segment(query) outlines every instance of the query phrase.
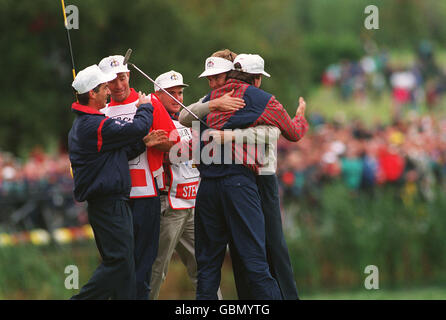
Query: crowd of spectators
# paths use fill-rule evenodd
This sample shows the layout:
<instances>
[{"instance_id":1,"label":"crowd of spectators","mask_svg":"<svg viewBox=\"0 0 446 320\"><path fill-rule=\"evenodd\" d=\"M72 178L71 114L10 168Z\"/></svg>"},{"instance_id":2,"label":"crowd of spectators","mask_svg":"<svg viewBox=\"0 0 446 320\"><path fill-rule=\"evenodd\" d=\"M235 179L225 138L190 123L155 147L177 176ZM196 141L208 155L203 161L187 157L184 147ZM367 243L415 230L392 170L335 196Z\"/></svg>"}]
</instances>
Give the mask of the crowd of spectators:
<instances>
[{"instance_id":1,"label":"crowd of spectators","mask_svg":"<svg viewBox=\"0 0 446 320\"><path fill-rule=\"evenodd\" d=\"M391 93L393 101L391 107L393 123L389 125L376 124L368 129L359 119L350 123L328 122L320 115L313 114L310 118L311 130L300 143L290 143L283 139L278 140L278 173L282 195L287 199L316 199L325 183L335 180L342 181L353 194L360 192L372 192L379 186L390 184L400 186L402 199L408 204L417 197L430 202L436 195L437 186L446 190L446 120L419 113L411 113L408 119L402 117L401 111L406 107L417 110L421 103L431 108L436 105L439 98L446 90L446 77L435 61L433 47L425 41L418 46L416 63L409 67L390 65L388 53L375 50L365 50L369 53L358 61L344 60L328 66L322 76L322 85L337 89L342 100L354 99L358 102L365 99L378 99L386 91ZM10 228L15 230L37 228L52 229L60 226L81 225L88 222L84 205L75 202L72 193L73 185L68 154L63 152L50 156L37 147L30 154L26 161L19 160L7 152L0 152L0 230Z\"/></svg>"},{"instance_id":2,"label":"crowd of spectators","mask_svg":"<svg viewBox=\"0 0 446 320\"><path fill-rule=\"evenodd\" d=\"M354 194L361 192L372 192L378 187L388 184L395 185L400 188L403 200L409 203L416 198L431 202L438 194L437 190L446 191L446 119L438 119L431 115L415 116L404 121L398 121L390 125L377 124L369 128L358 120L345 124L325 121L323 117L310 118L312 130L298 143L291 143L281 137L278 144L278 170L281 192L285 199L295 201L315 197L323 189L324 184L335 180L340 181ZM87 223L86 211L83 205L75 202L72 195L73 181L71 176L69 159L66 153L49 155L36 148L25 162L20 161L10 154L0 152L0 228L29 229L38 227L49 229L61 226L80 225Z\"/></svg>"},{"instance_id":3,"label":"crowd of spectators","mask_svg":"<svg viewBox=\"0 0 446 320\"><path fill-rule=\"evenodd\" d=\"M278 150L278 173L283 196L287 199L298 199L304 197L312 197L320 191L325 183L335 180L341 181L354 194L361 192L374 192L375 188L388 184L392 184L401 188L401 195L404 201L409 202L418 197L424 201L432 201L436 195L436 186L440 186L444 190L446 186L446 119L437 119L432 116L414 116L406 121L399 121L387 126L377 124L372 128L366 128L364 124L359 121L354 121L350 124L342 124L321 121L298 143L291 143L283 139L279 139Z\"/></svg>"},{"instance_id":4,"label":"crowd of spectators","mask_svg":"<svg viewBox=\"0 0 446 320\"><path fill-rule=\"evenodd\" d=\"M87 222L83 206L74 202L72 193L73 183L70 172L70 164L67 152L50 155L44 152L39 148L35 148L25 162L6 152L0 152L0 228L16 230L39 228L50 229L62 226L78 225Z\"/></svg>"},{"instance_id":5,"label":"crowd of spectators","mask_svg":"<svg viewBox=\"0 0 446 320\"><path fill-rule=\"evenodd\" d=\"M338 90L340 98L344 100L353 99L359 103L369 97L379 99L384 92L391 92L392 98L392 116L395 120L400 119L406 107L418 111L423 103L430 109L437 105L440 97L446 92L446 76L444 71L439 68L436 62L433 47L429 42L422 42L417 49L415 62L409 66L397 61L390 62L389 55L386 51L373 51L356 61L346 59L328 66L322 76L322 85L330 87L334 87Z\"/></svg>"}]
</instances>

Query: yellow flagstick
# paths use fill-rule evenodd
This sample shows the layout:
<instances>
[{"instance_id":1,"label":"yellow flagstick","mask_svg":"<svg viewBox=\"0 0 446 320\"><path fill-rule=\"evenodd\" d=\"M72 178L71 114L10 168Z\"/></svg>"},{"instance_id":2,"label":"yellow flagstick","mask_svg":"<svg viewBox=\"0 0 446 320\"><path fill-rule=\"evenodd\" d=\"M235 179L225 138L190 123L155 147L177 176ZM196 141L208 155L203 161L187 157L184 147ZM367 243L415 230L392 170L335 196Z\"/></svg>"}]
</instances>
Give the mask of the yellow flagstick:
<instances>
[{"instance_id":1,"label":"yellow flagstick","mask_svg":"<svg viewBox=\"0 0 446 320\"><path fill-rule=\"evenodd\" d=\"M65 0L61 0L62 9L64 18L64 24L67 31L67 36L69 47L72 65L72 71L73 79L75 79L76 75L74 61L73 55L71 41L68 26L65 8L64 1ZM72 179L73 177L73 172L71 164L70 166L70 172Z\"/></svg>"},{"instance_id":2,"label":"yellow flagstick","mask_svg":"<svg viewBox=\"0 0 446 320\"><path fill-rule=\"evenodd\" d=\"M64 24L67 29L67 21L65 9L64 0L61 0L62 7L64 19Z\"/></svg>"},{"instance_id":3,"label":"yellow flagstick","mask_svg":"<svg viewBox=\"0 0 446 320\"><path fill-rule=\"evenodd\" d=\"M62 9L64 18L64 24L67 31L67 36L69 47L72 65L72 70L73 80L76 76L74 61L73 55L71 41L68 26L65 8L64 1L65 0L61 0Z\"/></svg>"}]
</instances>

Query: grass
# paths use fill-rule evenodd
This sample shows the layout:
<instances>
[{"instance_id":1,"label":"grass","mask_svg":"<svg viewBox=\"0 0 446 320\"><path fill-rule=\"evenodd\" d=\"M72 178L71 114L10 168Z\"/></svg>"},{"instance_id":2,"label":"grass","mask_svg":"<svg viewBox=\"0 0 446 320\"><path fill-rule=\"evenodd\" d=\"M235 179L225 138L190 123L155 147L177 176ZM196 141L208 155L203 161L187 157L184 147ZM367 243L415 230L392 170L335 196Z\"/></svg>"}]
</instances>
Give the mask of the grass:
<instances>
[{"instance_id":1,"label":"grass","mask_svg":"<svg viewBox=\"0 0 446 320\"><path fill-rule=\"evenodd\" d=\"M409 67L413 65L416 60L416 56L414 51L406 50L393 50L389 52L389 61L390 65L396 65L405 67ZM446 65L446 50L439 50L437 45L434 49L434 57L435 61L438 65L442 66Z\"/></svg>"},{"instance_id":2,"label":"grass","mask_svg":"<svg viewBox=\"0 0 446 320\"><path fill-rule=\"evenodd\" d=\"M99 262L99 256L93 241L85 241L77 243L67 244L60 246L45 246L39 247L26 245L12 248L0 248L0 299L21 300L19 299L54 300L67 299L80 290L69 290L64 287L64 282L67 275L63 273L66 266L72 264L79 266L80 287L87 282ZM439 300L446 299L446 286L423 286L414 288L398 289L381 288L377 290L328 291L310 292L300 292L300 299L305 300ZM179 258L174 254L165 283L162 285L159 300L195 300L195 293L191 282L187 274L186 269ZM237 299L231 265L229 257L226 257L223 266L221 288L224 299L229 300Z\"/></svg>"},{"instance_id":3,"label":"grass","mask_svg":"<svg viewBox=\"0 0 446 320\"><path fill-rule=\"evenodd\" d=\"M307 293L303 292L299 292L300 299L303 300L446 300L446 286L423 286L421 287L402 288L394 289L382 288L375 290L360 289L356 290L324 291ZM161 289L159 299L164 300L173 300L177 299L194 300L194 292L184 266L179 258L174 256L165 282ZM232 300L237 299L230 260L226 257L223 267L221 287L223 298L226 300Z\"/></svg>"},{"instance_id":4,"label":"grass","mask_svg":"<svg viewBox=\"0 0 446 320\"><path fill-rule=\"evenodd\" d=\"M178 299L185 300L195 300L195 292L192 283L180 258L174 253L169 268L166 279L161 288L159 298L161 300L174 300ZM233 300L237 298L231 263L228 254L225 258L222 269L221 279L221 283L220 287L222 295L225 300Z\"/></svg>"},{"instance_id":5,"label":"grass","mask_svg":"<svg viewBox=\"0 0 446 320\"><path fill-rule=\"evenodd\" d=\"M391 121L392 98L390 92L386 92L378 99L366 98L362 100L353 98L347 101L342 101L339 97L338 91L333 88L326 88L322 87L314 90L307 100L307 113L311 114L314 112L318 113L331 120L337 120L342 123L347 124L352 120L359 119L368 126L371 126L378 123L389 124ZM446 97L442 97L439 101L438 105L431 111L436 117L444 117L446 108ZM425 114L429 112L426 106L422 104L418 112L421 114ZM404 117L408 116L413 112L409 106L404 111Z\"/></svg>"},{"instance_id":6,"label":"grass","mask_svg":"<svg viewBox=\"0 0 446 320\"><path fill-rule=\"evenodd\" d=\"M364 289L355 291L323 292L308 294L303 293L300 297L303 300L446 300L446 287L433 287L410 288L404 289L386 289L368 290Z\"/></svg>"},{"instance_id":7,"label":"grass","mask_svg":"<svg viewBox=\"0 0 446 320\"><path fill-rule=\"evenodd\" d=\"M0 247L0 300L20 300L24 299L39 300L57 300L68 299L73 295L79 292L80 288L87 282L100 262L100 257L94 241L84 241L69 244L37 246L29 245L20 245L13 247ZM192 283L187 274L186 269L178 256L174 253L166 280L161 288L159 299L164 300L191 300L195 299L195 293ZM225 299L236 299L235 287L229 257L226 257L223 268L221 290ZM69 265L74 265L78 267L79 273L79 289L65 289L65 279L69 276L65 272L65 268Z\"/></svg>"},{"instance_id":8,"label":"grass","mask_svg":"<svg viewBox=\"0 0 446 320\"><path fill-rule=\"evenodd\" d=\"M329 88L322 88L316 89L308 99L307 110L309 114L316 112L321 114L328 119L336 119L345 122L357 118L363 120L366 124L370 125L377 121L388 123L390 120L390 114L391 98L389 94L384 94L380 100L372 101L367 99L360 102L353 99L345 102L339 99L339 96L336 90Z\"/></svg>"},{"instance_id":9,"label":"grass","mask_svg":"<svg viewBox=\"0 0 446 320\"><path fill-rule=\"evenodd\" d=\"M390 90L387 88L380 98L351 99L347 101L342 100L339 93L334 89L321 86L313 89L306 99L307 101L307 114L317 112L329 119L336 119L340 120L344 123L356 118L361 120L367 125L372 125L378 121L386 124L390 123L391 119L392 98ZM415 63L416 59L414 52L392 50L389 55L389 61L390 65L397 65L409 68ZM446 50L435 50L435 60L438 66L443 69L446 65ZM443 97L433 111L435 116L445 116L446 104L446 98ZM427 107L422 103L420 110L422 114L428 112Z\"/></svg>"},{"instance_id":10,"label":"grass","mask_svg":"<svg viewBox=\"0 0 446 320\"><path fill-rule=\"evenodd\" d=\"M69 275L65 273L65 268L69 265L74 265L78 266L79 272L79 285L84 284L89 278L99 262L99 255L94 243L94 241L81 241L83 242L61 245L47 245L43 246L21 245L14 247L0 247L0 299L36 299L40 300L51 299L68 299L79 290L70 290L65 288L65 278Z\"/></svg>"}]
</instances>

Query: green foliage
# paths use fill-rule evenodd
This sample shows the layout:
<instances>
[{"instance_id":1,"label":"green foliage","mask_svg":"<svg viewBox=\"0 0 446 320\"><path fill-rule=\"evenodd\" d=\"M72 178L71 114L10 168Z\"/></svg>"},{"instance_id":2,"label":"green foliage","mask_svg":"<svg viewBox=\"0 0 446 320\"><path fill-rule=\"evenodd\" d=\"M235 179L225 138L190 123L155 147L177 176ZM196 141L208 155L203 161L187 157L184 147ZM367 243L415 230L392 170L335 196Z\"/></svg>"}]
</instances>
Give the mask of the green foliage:
<instances>
[{"instance_id":1,"label":"green foliage","mask_svg":"<svg viewBox=\"0 0 446 320\"><path fill-rule=\"evenodd\" d=\"M410 51L425 37L441 47L446 37L446 3L435 0L420 1L412 0L378 0L374 2L380 10L380 30L368 30L364 29L365 7L371 3L366 0L302 0L260 1L156 0L148 1L138 0L126 2L110 0L105 3L91 0L73 0L65 2L79 7L79 30L70 29L76 72L98 61L103 57L112 54L124 54L129 47L133 49L132 61L152 77L172 69L182 72L186 82L192 85L185 91L185 103L192 103L209 91L206 79L196 79L202 70L205 58L218 49L229 48L238 53L259 53L265 58L267 71L273 75L261 84L265 90L273 93L292 115L295 111L298 96L305 96L319 83L321 72L329 64L343 58L356 58L363 54L364 40L373 40L380 47ZM71 64L60 2L47 0L35 1L22 1L0 0L0 25L3 31L0 43L2 55L0 65L3 75L1 79L2 101L0 124L0 146L4 150L22 153L39 144L45 148L56 141L64 145L73 119L69 106L74 99L71 87ZM133 87L148 92L152 91L153 85L134 71L131 78Z\"/></svg>"},{"instance_id":2,"label":"green foliage","mask_svg":"<svg viewBox=\"0 0 446 320\"><path fill-rule=\"evenodd\" d=\"M435 298L444 297L444 289L437 288L430 296L426 291L419 297L412 290L406 294L401 289L441 285L446 279L446 264L444 235L446 231L446 199L440 195L444 192L440 188L436 190L437 197L430 203L416 197L410 202L402 202L400 189L393 186L380 186L372 193L353 194L338 180L319 189L316 203L308 197L284 202L286 221L284 225L292 264L298 289L302 299L374 299ZM81 286L86 283L99 263L99 256L94 241L89 241L57 246L53 245L40 247L28 245L0 248L0 299L67 299L79 291L65 289L65 266L78 265ZM193 289L181 260L177 256L172 262L162 293L162 299L194 299ZM225 299L236 298L229 255L224 262L222 277L222 289ZM367 291L364 287L365 274L364 270L367 265L376 265L379 270L379 291Z\"/></svg>"},{"instance_id":3,"label":"green foliage","mask_svg":"<svg viewBox=\"0 0 446 320\"><path fill-rule=\"evenodd\" d=\"M297 209L288 204L286 212L294 219L295 229L288 232L288 244L298 286L302 291L310 292L322 289L363 289L365 277L364 270L367 265L375 265L379 268L380 288L390 289L403 286L417 286L439 283L445 279L446 260L443 253L446 248L443 239L446 229L445 218L443 214L446 208L446 201L441 195L443 191L438 188L436 199L431 203L416 198L410 205L402 203L400 189L393 186L378 187L373 193L351 193L340 181L321 187L318 205L311 204L305 198L298 201L299 205Z\"/></svg>"},{"instance_id":4,"label":"green foliage","mask_svg":"<svg viewBox=\"0 0 446 320\"><path fill-rule=\"evenodd\" d=\"M31 245L22 245L14 247L6 247L0 248L0 299L67 299L79 291L77 290L70 290L65 288L65 279L68 275L64 273L65 269L68 265L76 265L79 269L79 287L86 283L99 263L99 255L93 241L89 241L60 246L54 245L40 247Z\"/></svg>"},{"instance_id":5,"label":"green foliage","mask_svg":"<svg viewBox=\"0 0 446 320\"><path fill-rule=\"evenodd\" d=\"M337 38L323 34L318 34L314 36L306 38L304 46L309 54L316 63L313 64L312 72L309 74L313 75L312 82L316 83L321 80L321 75L328 65L344 60L358 60L364 53L360 42L355 38L349 35L342 36Z\"/></svg>"},{"instance_id":6,"label":"green foliage","mask_svg":"<svg viewBox=\"0 0 446 320\"><path fill-rule=\"evenodd\" d=\"M412 287L402 288L395 290L382 289L376 290L368 290L364 289L355 291L343 291L319 292L312 294L306 294L305 292L301 294L300 298L304 300L444 300L446 297L446 289L439 287L434 286L430 287L414 288Z\"/></svg>"}]
</instances>

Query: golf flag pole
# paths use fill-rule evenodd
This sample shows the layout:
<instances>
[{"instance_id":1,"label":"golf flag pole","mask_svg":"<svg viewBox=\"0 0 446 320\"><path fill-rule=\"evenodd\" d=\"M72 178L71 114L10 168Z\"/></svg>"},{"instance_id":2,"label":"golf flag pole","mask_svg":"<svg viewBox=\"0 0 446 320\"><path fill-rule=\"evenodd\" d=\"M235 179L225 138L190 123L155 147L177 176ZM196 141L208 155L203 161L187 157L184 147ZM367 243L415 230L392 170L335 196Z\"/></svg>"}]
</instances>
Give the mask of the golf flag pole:
<instances>
[{"instance_id":1,"label":"golf flag pole","mask_svg":"<svg viewBox=\"0 0 446 320\"><path fill-rule=\"evenodd\" d=\"M61 0L62 10L63 10L64 22L65 27L67 32L67 36L69 47L70 54L72 66L72 70L73 80L76 76L74 61L72 49L71 40L68 26L65 8L64 1L65 0Z\"/></svg>"},{"instance_id":2,"label":"golf flag pole","mask_svg":"<svg viewBox=\"0 0 446 320\"><path fill-rule=\"evenodd\" d=\"M69 47L70 54L72 66L72 72L73 80L75 79L76 75L74 61L72 49L71 40L69 32L66 14L64 0L61 0L62 9L63 13L64 21L64 25L67 32L67 36ZM72 165L70 163L70 174L72 178L74 178L73 173Z\"/></svg>"}]
</instances>

